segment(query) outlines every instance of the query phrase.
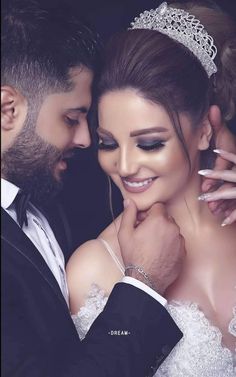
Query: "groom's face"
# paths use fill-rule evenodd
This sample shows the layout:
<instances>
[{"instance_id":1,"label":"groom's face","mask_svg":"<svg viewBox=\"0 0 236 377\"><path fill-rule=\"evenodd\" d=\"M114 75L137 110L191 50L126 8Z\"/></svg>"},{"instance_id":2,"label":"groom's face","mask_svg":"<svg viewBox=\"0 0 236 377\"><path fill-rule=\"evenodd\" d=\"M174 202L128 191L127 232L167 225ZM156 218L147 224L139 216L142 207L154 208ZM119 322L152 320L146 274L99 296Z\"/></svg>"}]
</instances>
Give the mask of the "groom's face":
<instances>
[{"instance_id":1,"label":"groom's face","mask_svg":"<svg viewBox=\"0 0 236 377\"><path fill-rule=\"evenodd\" d=\"M73 85L70 91L51 94L46 96L41 106L36 120L36 124L33 124L29 113L21 130L10 147L4 152L2 157L3 167L3 176L20 187L30 192L36 201L48 201L61 188L62 182L62 176L67 167L67 161L73 154L76 148L87 148L91 143L87 120L87 114L91 104L91 87L93 75L91 71L84 67L82 68L75 68L70 71L70 77Z\"/></svg>"}]
</instances>

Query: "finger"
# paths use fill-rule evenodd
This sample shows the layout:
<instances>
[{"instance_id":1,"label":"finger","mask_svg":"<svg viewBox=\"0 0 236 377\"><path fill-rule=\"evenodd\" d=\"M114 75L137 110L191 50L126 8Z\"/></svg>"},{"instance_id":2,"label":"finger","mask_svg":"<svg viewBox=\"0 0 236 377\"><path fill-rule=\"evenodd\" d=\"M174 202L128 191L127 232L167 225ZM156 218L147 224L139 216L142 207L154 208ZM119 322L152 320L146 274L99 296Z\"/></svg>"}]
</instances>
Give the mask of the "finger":
<instances>
[{"instance_id":1,"label":"finger","mask_svg":"<svg viewBox=\"0 0 236 377\"><path fill-rule=\"evenodd\" d=\"M225 159L220 155L218 154L215 160L214 166L213 169L216 170L226 170L231 168L232 166L232 162L229 161Z\"/></svg>"},{"instance_id":2,"label":"finger","mask_svg":"<svg viewBox=\"0 0 236 377\"><path fill-rule=\"evenodd\" d=\"M235 165L236 163L236 154L234 153L228 152L224 150L220 149L215 149L214 152L218 154L224 159L228 161L233 162Z\"/></svg>"},{"instance_id":3,"label":"finger","mask_svg":"<svg viewBox=\"0 0 236 377\"><path fill-rule=\"evenodd\" d=\"M137 220L138 222L142 222L146 218L148 214L147 211L139 211L137 215Z\"/></svg>"},{"instance_id":4,"label":"finger","mask_svg":"<svg viewBox=\"0 0 236 377\"><path fill-rule=\"evenodd\" d=\"M218 207L222 204L222 201L212 201L207 203L210 210L215 216L216 213L214 212L216 212Z\"/></svg>"},{"instance_id":5,"label":"finger","mask_svg":"<svg viewBox=\"0 0 236 377\"><path fill-rule=\"evenodd\" d=\"M135 203L130 199L125 199L124 202L124 210L122 215L119 233L121 236L124 232L125 233L131 234L135 226L137 218L137 209Z\"/></svg>"},{"instance_id":6,"label":"finger","mask_svg":"<svg viewBox=\"0 0 236 377\"><path fill-rule=\"evenodd\" d=\"M214 180L214 179L218 179L229 182L236 183L236 172L233 170L221 170L223 171L216 170L204 169L206 170L202 170L198 171L198 174L208 177Z\"/></svg>"},{"instance_id":7,"label":"finger","mask_svg":"<svg viewBox=\"0 0 236 377\"><path fill-rule=\"evenodd\" d=\"M224 212L225 217L228 217L232 212L233 211L232 208L227 207L227 208ZM233 207L236 209L236 201Z\"/></svg>"},{"instance_id":8,"label":"finger","mask_svg":"<svg viewBox=\"0 0 236 377\"><path fill-rule=\"evenodd\" d=\"M208 113L209 119L209 120L215 132L219 131L224 124L222 119L221 112L218 106L214 105L212 105L209 110L209 115Z\"/></svg>"},{"instance_id":9,"label":"finger","mask_svg":"<svg viewBox=\"0 0 236 377\"><path fill-rule=\"evenodd\" d=\"M234 187L230 187L232 188L225 189L221 191L220 190L213 192L209 193L205 193L199 196L198 199L198 200L202 200L207 202L212 201L219 200L232 199L236 199L236 188Z\"/></svg>"},{"instance_id":10,"label":"finger","mask_svg":"<svg viewBox=\"0 0 236 377\"><path fill-rule=\"evenodd\" d=\"M221 225L224 226L232 224L236 221L236 209L234 209L231 213L231 214L227 216L224 220Z\"/></svg>"},{"instance_id":11,"label":"finger","mask_svg":"<svg viewBox=\"0 0 236 377\"><path fill-rule=\"evenodd\" d=\"M232 213L233 209L236 209L236 200L234 199L232 200L221 200L210 202L207 203L210 210L213 214L214 215L216 215L223 214L225 218L226 217Z\"/></svg>"},{"instance_id":12,"label":"finger","mask_svg":"<svg viewBox=\"0 0 236 377\"><path fill-rule=\"evenodd\" d=\"M226 218L227 217L231 214L232 210L232 208L236 208L236 201L228 200L220 200L218 201L208 202L208 207L214 216L221 215L222 215Z\"/></svg>"},{"instance_id":13,"label":"finger","mask_svg":"<svg viewBox=\"0 0 236 377\"><path fill-rule=\"evenodd\" d=\"M201 188L202 192L205 192L217 189L219 185L219 184L216 180L208 178L207 176L205 179L204 177Z\"/></svg>"},{"instance_id":14,"label":"finger","mask_svg":"<svg viewBox=\"0 0 236 377\"><path fill-rule=\"evenodd\" d=\"M168 216L166 208L164 204L162 203L154 203L153 205L147 213L148 216L154 216L159 215Z\"/></svg>"},{"instance_id":15,"label":"finger","mask_svg":"<svg viewBox=\"0 0 236 377\"><path fill-rule=\"evenodd\" d=\"M228 208L229 208L229 204L231 201L224 200L220 200L218 203L219 203L215 208L213 212L213 213L215 216L220 215L224 215L226 217L225 213ZM231 210L232 212L232 207ZM218 202L214 202L216 203Z\"/></svg>"}]
</instances>

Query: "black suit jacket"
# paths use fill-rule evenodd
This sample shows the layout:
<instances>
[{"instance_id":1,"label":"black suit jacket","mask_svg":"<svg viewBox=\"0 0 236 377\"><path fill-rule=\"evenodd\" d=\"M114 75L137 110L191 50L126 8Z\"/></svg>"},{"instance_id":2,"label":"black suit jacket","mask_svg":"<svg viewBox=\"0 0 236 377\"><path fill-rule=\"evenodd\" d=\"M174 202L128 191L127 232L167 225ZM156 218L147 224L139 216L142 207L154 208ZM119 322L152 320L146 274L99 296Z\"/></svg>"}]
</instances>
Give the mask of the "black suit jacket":
<instances>
[{"instance_id":1,"label":"black suit jacket","mask_svg":"<svg viewBox=\"0 0 236 377\"><path fill-rule=\"evenodd\" d=\"M104 310L96 320L84 340L80 341L73 323L67 306L56 280L42 257L30 240L6 212L2 209L2 343L2 377L95 377L137 377L152 376L157 368L182 336L179 330L163 306L147 294L139 289L124 283L118 283L115 287ZM130 335L110 335L111 330L127 330Z\"/></svg>"}]
</instances>

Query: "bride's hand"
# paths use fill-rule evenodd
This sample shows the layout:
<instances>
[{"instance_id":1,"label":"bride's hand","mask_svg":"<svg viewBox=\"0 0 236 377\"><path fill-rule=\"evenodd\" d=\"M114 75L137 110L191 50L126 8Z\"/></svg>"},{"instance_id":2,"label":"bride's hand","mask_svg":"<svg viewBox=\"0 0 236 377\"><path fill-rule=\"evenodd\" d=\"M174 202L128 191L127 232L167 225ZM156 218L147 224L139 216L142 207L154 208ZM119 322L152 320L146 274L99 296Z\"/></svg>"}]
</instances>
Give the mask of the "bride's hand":
<instances>
[{"instance_id":1,"label":"bride's hand","mask_svg":"<svg viewBox=\"0 0 236 377\"><path fill-rule=\"evenodd\" d=\"M236 219L236 154L228 152L221 150L214 150L224 159L234 164L231 170L202 170L198 172L205 177L215 180L219 180L225 182L222 186L215 191L209 193L205 193L199 196L199 200L204 200L208 202L213 202L223 200L223 202L220 207L217 207L217 210L212 207L214 213L223 212L226 217L222 224L223 225L228 225L233 223ZM225 201L229 203L225 205Z\"/></svg>"}]
</instances>

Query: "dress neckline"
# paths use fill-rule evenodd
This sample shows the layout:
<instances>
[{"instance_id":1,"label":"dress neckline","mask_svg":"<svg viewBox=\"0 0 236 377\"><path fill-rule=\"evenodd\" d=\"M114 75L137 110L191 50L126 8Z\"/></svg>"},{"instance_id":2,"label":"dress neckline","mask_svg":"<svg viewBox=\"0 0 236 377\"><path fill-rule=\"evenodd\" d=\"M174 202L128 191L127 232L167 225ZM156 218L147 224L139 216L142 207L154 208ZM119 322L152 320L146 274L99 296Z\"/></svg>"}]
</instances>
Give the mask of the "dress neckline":
<instances>
[{"instance_id":1,"label":"dress neckline","mask_svg":"<svg viewBox=\"0 0 236 377\"><path fill-rule=\"evenodd\" d=\"M209 318L206 315L202 309L201 309L199 304L195 302L186 300L175 300L173 299L167 302L167 309L172 315L172 308L174 309L179 307L183 308L184 307L196 312L199 314L199 319L209 328L214 332L222 348L223 349L229 351L233 356L235 352L235 359L236 357L236 305L232 307L232 318L229 323L228 328L228 332L235 337L235 350L233 351L223 344L222 339L223 339L223 335L220 329L220 328L213 324Z\"/></svg>"}]
</instances>

